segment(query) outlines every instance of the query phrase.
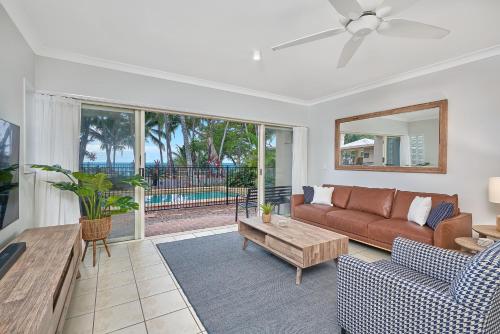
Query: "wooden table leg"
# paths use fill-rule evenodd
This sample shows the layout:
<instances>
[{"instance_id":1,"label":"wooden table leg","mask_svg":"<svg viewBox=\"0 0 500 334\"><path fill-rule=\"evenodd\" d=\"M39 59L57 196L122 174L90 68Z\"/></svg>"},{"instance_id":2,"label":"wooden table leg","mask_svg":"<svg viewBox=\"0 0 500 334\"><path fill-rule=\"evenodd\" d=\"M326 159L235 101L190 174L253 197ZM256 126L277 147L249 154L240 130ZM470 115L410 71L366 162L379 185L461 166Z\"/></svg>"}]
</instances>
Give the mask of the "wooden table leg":
<instances>
[{"instance_id":1,"label":"wooden table leg","mask_svg":"<svg viewBox=\"0 0 500 334\"><path fill-rule=\"evenodd\" d=\"M110 251L106 242L106 239L102 239L103 242L107 253L109 258L110 257L111 257Z\"/></svg>"},{"instance_id":2,"label":"wooden table leg","mask_svg":"<svg viewBox=\"0 0 500 334\"><path fill-rule=\"evenodd\" d=\"M297 285L301 284L302 274L302 268L298 267L297 266L296 279L296 285Z\"/></svg>"},{"instance_id":3,"label":"wooden table leg","mask_svg":"<svg viewBox=\"0 0 500 334\"><path fill-rule=\"evenodd\" d=\"M80 269L77 269L77 272L76 279L80 279L81 277Z\"/></svg>"},{"instance_id":4,"label":"wooden table leg","mask_svg":"<svg viewBox=\"0 0 500 334\"><path fill-rule=\"evenodd\" d=\"M248 239L246 238L245 237L243 241L243 245L242 249L245 250L246 250L246 249L248 245Z\"/></svg>"},{"instance_id":5,"label":"wooden table leg","mask_svg":"<svg viewBox=\"0 0 500 334\"><path fill-rule=\"evenodd\" d=\"M84 261L87 250L89 243L89 241L85 241L85 246L82 258L82 262Z\"/></svg>"},{"instance_id":6,"label":"wooden table leg","mask_svg":"<svg viewBox=\"0 0 500 334\"><path fill-rule=\"evenodd\" d=\"M92 241L93 251L93 267L95 267L96 263L96 241L94 241L96 240Z\"/></svg>"}]
</instances>

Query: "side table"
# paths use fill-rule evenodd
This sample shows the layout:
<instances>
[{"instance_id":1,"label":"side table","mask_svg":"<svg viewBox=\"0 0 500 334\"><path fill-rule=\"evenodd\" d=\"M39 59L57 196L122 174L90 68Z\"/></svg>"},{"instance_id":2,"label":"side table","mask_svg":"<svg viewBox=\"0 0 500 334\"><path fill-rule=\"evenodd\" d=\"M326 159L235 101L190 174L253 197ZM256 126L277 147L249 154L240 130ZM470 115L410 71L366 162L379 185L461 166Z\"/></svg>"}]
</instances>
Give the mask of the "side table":
<instances>
[{"instance_id":1,"label":"side table","mask_svg":"<svg viewBox=\"0 0 500 334\"><path fill-rule=\"evenodd\" d=\"M477 240L476 238L468 237L459 237L455 239L456 244L457 244L465 251L473 254L481 251L485 249L485 247L478 245Z\"/></svg>"}]
</instances>

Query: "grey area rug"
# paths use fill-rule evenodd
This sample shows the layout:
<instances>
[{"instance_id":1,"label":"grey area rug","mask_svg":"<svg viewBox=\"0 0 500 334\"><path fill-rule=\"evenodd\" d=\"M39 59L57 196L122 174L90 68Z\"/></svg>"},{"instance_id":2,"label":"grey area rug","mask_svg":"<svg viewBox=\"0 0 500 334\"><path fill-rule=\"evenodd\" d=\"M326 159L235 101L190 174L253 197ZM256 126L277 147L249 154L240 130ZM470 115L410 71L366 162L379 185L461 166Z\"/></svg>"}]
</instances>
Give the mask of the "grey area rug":
<instances>
[{"instance_id":1,"label":"grey area rug","mask_svg":"<svg viewBox=\"0 0 500 334\"><path fill-rule=\"evenodd\" d=\"M242 251L242 237L236 232L160 244L158 247L197 314L209 333L246 333L258 334L263 333L339 333L340 329L337 324L336 299L336 264L331 262L303 270L302 285L295 285L296 268L269 253L259 246L250 242L246 250Z\"/></svg>"}]
</instances>

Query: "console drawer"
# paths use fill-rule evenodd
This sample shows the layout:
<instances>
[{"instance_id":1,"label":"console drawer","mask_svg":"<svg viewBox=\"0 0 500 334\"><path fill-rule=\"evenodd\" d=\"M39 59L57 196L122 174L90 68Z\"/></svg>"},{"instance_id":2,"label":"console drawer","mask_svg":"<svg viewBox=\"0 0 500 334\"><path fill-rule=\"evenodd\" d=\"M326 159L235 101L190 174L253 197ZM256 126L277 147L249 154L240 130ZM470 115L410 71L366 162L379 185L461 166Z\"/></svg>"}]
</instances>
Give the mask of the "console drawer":
<instances>
[{"instance_id":1,"label":"console drawer","mask_svg":"<svg viewBox=\"0 0 500 334\"><path fill-rule=\"evenodd\" d=\"M303 251L300 249L282 241L273 237L269 235L266 235L265 240L266 245L270 248L287 257L298 264L303 266Z\"/></svg>"}]
</instances>

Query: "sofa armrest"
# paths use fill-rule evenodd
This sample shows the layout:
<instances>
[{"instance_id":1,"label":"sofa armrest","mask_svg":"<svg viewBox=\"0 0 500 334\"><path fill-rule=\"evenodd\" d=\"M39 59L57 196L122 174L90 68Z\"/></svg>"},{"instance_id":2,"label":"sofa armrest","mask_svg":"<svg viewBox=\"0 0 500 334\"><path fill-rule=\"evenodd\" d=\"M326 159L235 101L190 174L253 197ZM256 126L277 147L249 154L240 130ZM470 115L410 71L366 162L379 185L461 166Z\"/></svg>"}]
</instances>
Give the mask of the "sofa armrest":
<instances>
[{"instance_id":1,"label":"sofa armrest","mask_svg":"<svg viewBox=\"0 0 500 334\"><path fill-rule=\"evenodd\" d=\"M438 247L450 249L459 249L459 246L454 242L457 237L472 237L472 215L469 213L462 213L447 220L442 221L438 226L434 232L434 245Z\"/></svg>"},{"instance_id":2,"label":"sofa armrest","mask_svg":"<svg viewBox=\"0 0 500 334\"><path fill-rule=\"evenodd\" d=\"M294 210L296 206L303 204L304 204L304 195L302 194L293 194L291 197L290 203L291 209L291 217L294 218L295 216Z\"/></svg>"},{"instance_id":3,"label":"sofa armrest","mask_svg":"<svg viewBox=\"0 0 500 334\"><path fill-rule=\"evenodd\" d=\"M452 250L444 249L410 240L398 237L394 240L391 257L393 262L405 267L419 272L440 280L451 283L454 278L469 260L471 256Z\"/></svg>"},{"instance_id":4,"label":"sofa armrest","mask_svg":"<svg viewBox=\"0 0 500 334\"><path fill-rule=\"evenodd\" d=\"M338 266L338 313L339 325L350 333L383 334L416 333L470 333L478 329L481 325L483 316L477 312L455 302L449 293L438 291L422 283L418 283L402 277L396 272L390 272L350 256L340 256Z\"/></svg>"}]
</instances>

